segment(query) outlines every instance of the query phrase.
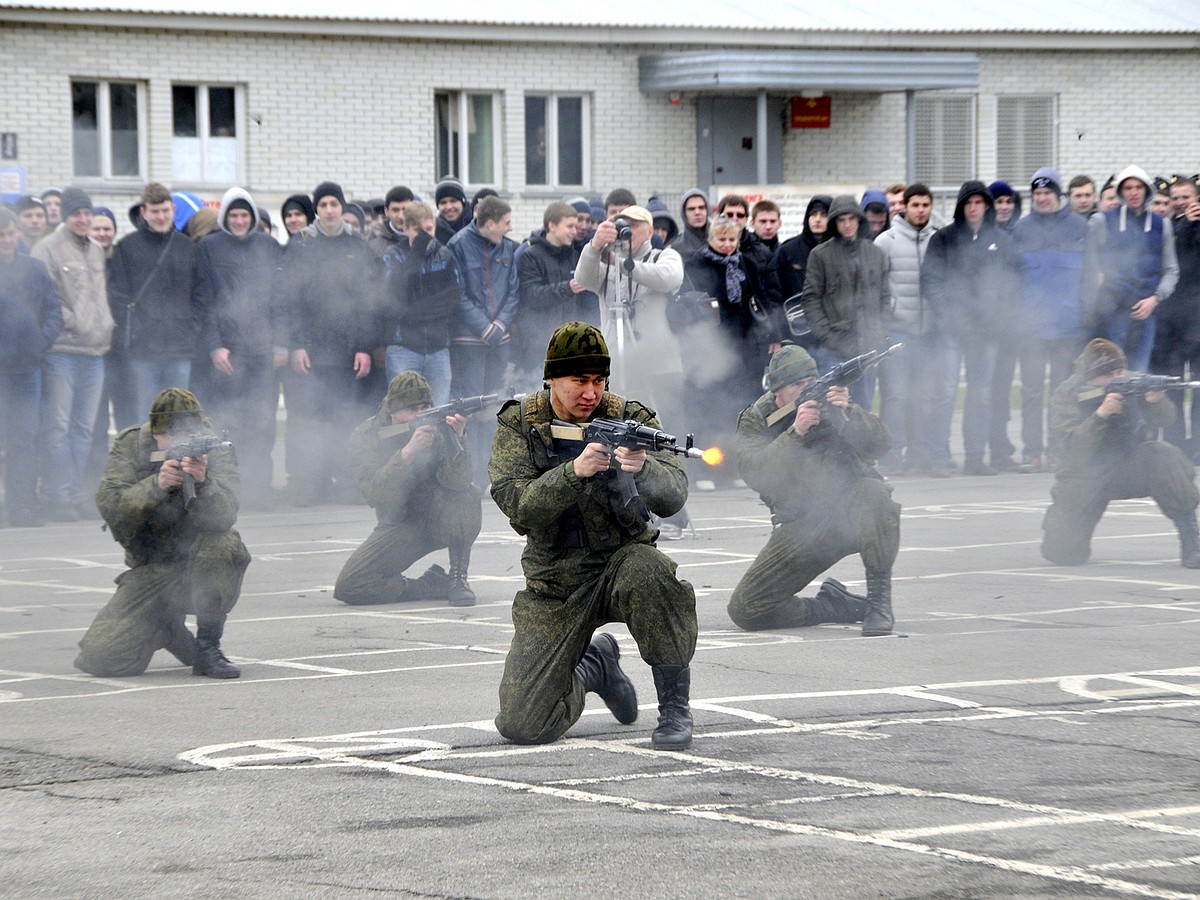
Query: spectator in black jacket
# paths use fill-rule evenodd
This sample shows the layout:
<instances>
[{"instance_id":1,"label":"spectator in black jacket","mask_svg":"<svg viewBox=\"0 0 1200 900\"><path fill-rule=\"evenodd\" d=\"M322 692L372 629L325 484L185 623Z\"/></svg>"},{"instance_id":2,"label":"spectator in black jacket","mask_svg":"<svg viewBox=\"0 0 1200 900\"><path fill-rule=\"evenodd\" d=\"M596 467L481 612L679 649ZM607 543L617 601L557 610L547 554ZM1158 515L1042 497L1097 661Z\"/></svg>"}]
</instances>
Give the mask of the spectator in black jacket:
<instances>
[{"instance_id":1,"label":"spectator in black jacket","mask_svg":"<svg viewBox=\"0 0 1200 900\"><path fill-rule=\"evenodd\" d=\"M462 279L453 253L434 237L436 229L434 211L424 202L409 201L403 212L402 241L395 242L383 258L387 272L381 306L383 313L383 335L387 342L386 368L389 384L399 372L410 371L421 375L429 382L434 405L443 405L450 400L451 369L449 348L451 320L457 311L462 288Z\"/></svg>"},{"instance_id":2,"label":"spectator in black jacket","mask_svg":"<svg viewBox=\"0 0 1200 900\"><path fill-rule=\"evenodd\" d=\"M242 480L243 505L261 505L269 500L273 473L271 454L275 439L277 398L273 371L287 362L286 350L273 348L272 287L282 249L277 241L260 231L257 207L246 190L234 187L224 194L218 214L218 229L200 242L199 251L206 316L203 332L204 347L212 366L200 383L201 399L217 428L228 432L236 448Z\"/></svg>"},{"instance_id":3,"label":"spectator in black jacket","mask_svg":"<svg viewBox=\"0 0 1200 900\"><path fill-rule=\"evenodd\" d=\"M448 245L450 240L472 221L471 207L467 204L467 200L462 183L457 178L447 177L435 185L435 203L439 212L437 219L435 236L441 244Z\"/></svg>"},{"instance_id":4,"label":"spectator in black jacket","mask_svg":"<svg viewBox=\"0 0 1200 900\"><path fill-rule=\"evenodd\" d=\"M773 348L785 340L791 340L811 350L817 344L802 317L796 321L798 333L794 333L788 326L784 312L784 305L791 297L799 298L803 290L810 252L828 236L828 211L833 198L828 195L815 195L807 205L801 233L781 244L770 260L764 279L766 307L772 318L774 328L771 340Z\"/></svg>"},{"instance_id":5,"label":"spectator in black jacket","mask_svg":"<svg viewBox=\"0 0 1200 900\"><path fill-rule=\"evenodd\" d=\"M275 345L290 349L291 379L288 384L289 432L295 431L304 437L288 445L296 457L289 467L290 488L296 505L313 505L323 502L362 502L358 490L349 474L342 449L359 416L359 381L369 376L372 366L371 350L377 338L370 279L363 276L373 270L374 262L366 241L354 235L342 219L345 198L339 184L323 181L313 194L318 219L289 243L273 288L276 328Z\"/></svg>"},{"instance_id":6,"label":"spectator in black jacket","mask_svg":"<svg viewBox=\"0 0 1200 900\"><path fill-rule=\"evenodd\" d=\"M158 393L169 387L189 388L193 358L204 314L196 246L174 227L174 202L166 186L151 182L142 193L138 229L118 242L111 262L108 296L116 326L112 349L124 359L121 369L129 403L118 409L118 430L137 424Z\"/></svg>"}]
</instances>

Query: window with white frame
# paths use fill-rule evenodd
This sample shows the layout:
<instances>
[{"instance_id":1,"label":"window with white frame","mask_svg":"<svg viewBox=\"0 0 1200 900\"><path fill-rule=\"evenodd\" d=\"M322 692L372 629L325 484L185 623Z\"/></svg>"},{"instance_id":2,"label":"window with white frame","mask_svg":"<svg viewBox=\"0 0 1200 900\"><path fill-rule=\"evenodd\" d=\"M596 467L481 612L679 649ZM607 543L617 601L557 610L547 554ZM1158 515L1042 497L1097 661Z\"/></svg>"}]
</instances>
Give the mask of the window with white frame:
<instances>
[{"instance_id":1,"label":"window with white frame","mask_svg":"<svg viewBox=\"0 0 1200 900\"><path fill-rule=\"evenodd\" d=\"M72 80L72 144L73 172L76 178L125 179L139 180L145 169L146 145L144 84L137 82L97 80Z\"/></svg>"},{"instance_id":2,"label":"window with white frame","mask_svg":"<svg viewBox=\"0 0 1200 900\"><path fill-rule=\"evenodd\" d=\"M586 95L554 94L527 94L525 98L525 154L526 184L554 187L583 187L587 182L589 134L589 99Z\"/></svg>"},{"instance_id":3,"label":"window with white frame","mask_svg":"<svg viewBox=\"0 0 1200 900\"><path fill-rule=\"evenodd\" d=\"M997 177L1015 185L1028 182L1039 167L1056 165L1056 97L1052 95L999 95L997 99Z\"/></svg>"},{"instance_id":4,"label":"window with white frame","mask_svg":"<svg viewBox=\"0 0 1200 900\"><path fill-rule=\"evenodd\" d=\"M468 185L497 186L501 169L501 103L499 94L464 91L439 91L434 93L435 105L435 143L436 177L438 181L451 175Z\"/></svg>"},{"instance_id":5,"label":"window with white frame","mask_svg":"<svg viewBox=\"0 0 1200 900\"><path fill-rule=\"evenodd\" d=\"M214 183L224 185L236 184L243 180L240 176L240 87L229 85L173 84L172 89L173 137L172 142L172 177L175 182Z\"/></svg>"},{"instance_id":6,"label":"window with white frame","mask_svg":"<svg viewBox=\"0 0 1200 900\"><path fill-rule=\"evenodd\" d=\"M913 98L911 111L914 129L914 157L913 164L914 180L934 187L958 187L963 181L976 177L975 121L976 97L972 95L917 93Z\"/></svg>"}]
</instances>

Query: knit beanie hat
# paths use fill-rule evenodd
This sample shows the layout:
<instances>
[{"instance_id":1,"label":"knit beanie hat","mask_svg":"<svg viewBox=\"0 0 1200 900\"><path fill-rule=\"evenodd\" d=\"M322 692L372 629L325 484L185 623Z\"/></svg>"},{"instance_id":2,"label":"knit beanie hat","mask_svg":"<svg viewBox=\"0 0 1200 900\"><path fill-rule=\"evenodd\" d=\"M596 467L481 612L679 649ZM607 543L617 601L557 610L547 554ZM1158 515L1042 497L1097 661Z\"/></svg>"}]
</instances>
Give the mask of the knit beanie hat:
<instances>
[{"instance_id":1,"label":"knit beanie hat","mask_svg":"<svg viewBox=\"0 0 1200 900\"><path fill-rule=\"evenodd\" d=\"M358 221L360 230L365 227L366 215L364 208L357 202L352 201L344 205L344 212L348 212L355 216Z\"/></svg>"},{"instance_id":2,"label":"knit beanie hat","mask_svg":"<svg viewBox=\"0 0 1200 900\"><path fill-rule=\"evenodd\" d=\"M466 203L466 196L463 186L459 180L453 177L449 177L439 182L435 188L435 204L440 202L444 199L454 199L464 204Z\"/></svg>"},{"instance_id":3,"label":"knit beanie hat","mask_svg":"<svg viewBox=\"0 0 1200 900\"><path fill-rule=\"evenodd\" d=\"M586 322L574 321L561 326L553 332L547 347L543 378L547 379L575 375L609 375L611 361L608 348L602 333L597 327Z\"/></svg>"},{"instance_id":4,"label":"knit beanie hat","mask_svg":"<svg viewBox=\"0 0 1200 900\"><path fill-rule=\"evenodd\" d=\"M117 223L115 213L109 208L101 206L93 207L93 212L94 216L103 216L108 218L113 224L115 230Z\"/></svg>"},{"instance_id":5,"label":"knit beanie hat","mask_svg":"<svg viewBox=\"0 0 1200 900\"><path fill-rule=\"evenodd\" d=\"M189 427L194 429L201 425L204 413L196 396L188 390L172 387L161 391L155 398L151 405L149 419L150 429L153 434L162 434L172 431L178 431Z\"/></svg>"},{"instance_id":6,"label":"knit beanie hat","mask_svg":"<svg viewBox=\"0 0 1200 900\"><path fill-rule=\"evenodd\" d=\"M480 189L473 195L471 203L472 207L475 207L479 202L487 197L492 196L499 197L499 193L493 188L489 187L485 187Z\"/></svg>"},{"instance_id":7,"label":"knit beanie hat","mask_svg":"<svg viewBox=\"0 0 1200 900\"><path fill-rule=\"evenodd\" d=\"M340 185L331 181L326 181L321 183L314 189L312 197L312 202L315 209L323 198L327 196L332 196L337 200L340 206L344 208L346 203L343 191Z\"/></svg>"},{"instance_id":8,"label":"knit beanie hat","mask_svg":"<svg viewBox=\"0 0 1200 900\"><path fill-rule=\"evenodd\" d=\"M226 213L238 209L244 210L253 216L256 211L253 205L243 197L238 197L230 202L225 209Z\"/></svg>"},{"instance_id":9,"label":"knit beanie hat","mask_svg":"<svg viewBox=\"0 0 1200 900\"><path fill-rule=\"evenodd\" d=\"M1082 356L1084 373L1085 377L1090 378L1108 374L1126 368L1126 358L1121 348L1114 343L1104 338L1096 338L1088 343Z\"/></svg>"},{"instance_id":10,"label":"knit beanie hat","mask_svg":"<svg viewBox=\"0 0 1200 900\"><path fill-rule=\"evenodd\" d=\"M92 200L86 192L76 187L69 187L60 194L61 215L64 220L77 211L86 210L94 211Z\"/></svg>"},{"instance_id":11,"label":"knit beanie hat","mask_svg":"<svg viewBox=\"0 0 1200 900\"><path fill-rule=\"evenodd\" d=\"M581 196L577 196L566 199L565 202L572 207L579 213L586 213L590 215L591 210L589 202L587 199Z\"/></svg>"},{"instance_id":12,"label":"knit beanie hat","mask_svg":"<svg viewBox=\"0 0 1200 900\"><path fill-rule=\"evenodd\" d=\"M61 198L63 194L62 190L56 187L48 187L42 191L39 198L44 202L48 196L53 196Z\"/></svg>"},{"instance_id":13,"label":"knit beanie hat","mask_svg":"<svg viewBox=\"0 0 1200 900\"><path fill-rule=\"evenodd\" d=\"M1055 193L1061 195L1062 191L1061 185L1062 181L1059 172L1053 167L1046 166L1040 168L1035 172L1031 181L1031 189L1049 188L1055 191Z\"/></svg>"},{"instance_id":14,"label":"knit beanie hat","mask_svg":"<svg viewBox=\"0 0 1200 900\"><path fill-rule=\"evenodd\" d=\"M429 382L420 374L414 371L405 371L397 374L392 380L389 385L386 397L386 409L390 413L424 404L432 405L432 391Z\"/></svg>"},{"instance_id":15,"label":"knit beanie hat","mask_svg":"<svg viewBox=\"0 0 1200 900\"><path fill-rule=\"evenodd\" d=\"M312 201L307 195L301 194L297 194L289 197L285 201L281 209L281 217L285 219L290 209L299 209L304 215L309 225L315 220L315 209Z\"/></svg>"},{"instance_id":16,"label":"knit beanie hat","mask_svg":"<svg viewBox=\"0 0 1200 900\"><path fill-rule=\"evenodd\" d=\"M775 392L788 385L798 383L806 379L816 377L818 373L817 366L811 355L803 347L786 344L772 355L768 365L767 376L767 386L770 391Z\"/></svg>"},{"instance_id":17,"label":"knit beanie hat","mask_svg":"<svg viewBox=\"0 0 1200 900\"><path fill-rule=\"evenodd\" d=\"M1014 197L1016 192L1007 182L1001 180L997 180L988 185L988 189L993 199L1000 197Z\"/></svg>"}]
</instances>

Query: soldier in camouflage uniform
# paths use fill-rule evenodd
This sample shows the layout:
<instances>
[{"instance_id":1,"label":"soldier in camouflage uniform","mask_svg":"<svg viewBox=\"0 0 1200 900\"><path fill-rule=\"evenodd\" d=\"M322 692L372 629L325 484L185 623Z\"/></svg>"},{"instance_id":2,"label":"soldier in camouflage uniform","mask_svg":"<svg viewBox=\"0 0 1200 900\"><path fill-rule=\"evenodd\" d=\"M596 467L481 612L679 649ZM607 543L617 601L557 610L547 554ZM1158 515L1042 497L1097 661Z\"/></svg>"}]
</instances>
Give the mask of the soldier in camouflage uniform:
<instances>
[{"instance_id":1,"label":"soldier in camouflage uniform","mask_svg":"<svg viewBox=\"0 0 1200 900\"><path fill-rule=\"evenodd\" d=\"M1118 346L1104 338L1092 339L1076 362L1076 373L1061 384L1052 397L1050 416L1052 437L1062 452L1052 494L1052 502L1043 522L1044 536L1041 551L1044 558L1057 565L1081 565L1088 561L1092 535L1110 500L1151 496L1179 531L1182 566L1200 569L1200 545L1195 512L1200 499L1194 480L1194 467L1176 446L1149 438L1161 427L1169 426L1179 413L1160 391L1139 397L1104 391L1111 380L1125 375L1126 358Z\"/></svg>"},{"instance_id":2,"label":"soldier in camouflage uniform","mask_svg":"<svg viewBox=\"0 0 1200 900\"><path fill-rule=\"evenodd\" d=\"M656 429L660 427L651 409L606 391L611 360L602 333L589 323L571 322L554 331L548 346L543 374L549 388L508 403L501 409L489 467L493 498L518 533L528 538L522 561L527 586L515 596L512 615L515 630L500 688L500 712L495 722L500 734L517 743L545 743L557 739L581 716L587 691L598 693L618 720L626 725L637 719L637 699L632 683L619 667L617 641L609 634L592 635L604 622L623 621L628 627L644 660L651 666L659 700L659 719L651 741L656 749L683 749L691 745L690 664L698 634L693 586L676 578L676 564L655 547L656 532L648 523L647 511L666 517L678 511L687 499L687 478L672 453L618 448L613 455L599 442L581 446L578 426L594 418L631 419ZM632 474L642 501L624 506L610 465Z\"/></svg>"},{"instance_id":3,"label":"soldier in camouflage uniform","mask_svg":"<svg viewBox=\"0 0 1200 900\"><path fill-rule=\"evenodd\" d=\"M97 676L128 676L143 673L155 651L164 647L198 675L216 678L237 678L241 671L222 654L220 643L227 614L237 602L245 570L251 558L234 527L237 515L240 482L234 452L221 447L199 458L164 459L164 453L175 443L197 433L212 433L212 428L193 393L169 387L154 398L148 423L126 429L115 440L97 496L97 505L113 536L123 546L128 569L117 578L118 591L98 615L81 641L75 667ZM194 479L195 498L186 509L182 489L185 473ZM196 615L197 631L194 639L183 619L189 612Z\"/></svg>"},{"instance_id":4,"label":"soldier in camouflage uniform","mask_svg":"<svg viewBox=\"0 0 1200 900\"><path fill-rule=\"evenodd\" d=\"M418 372L404 371L394 376L377 415L357 426L349 442L350 471L370 506L375 509L378 523L371 535L352 555L337 578L334 597L351 605L447 599L452 606L472 606L477 600L466 579L471 547L481 528L481 492L472 483L472 462L462 442L467 419L461 415L448 417L441 423L411 427L414 418L432 407L431 384ZM450 574L435 564L417 579L407 579L403 572L423 555L448 546Z\"/></svg>"},{"instance_id":5,"label":"soldier in camouflage uniform","mask_svg":"<svg viewBox=\"0 0 1200 900\"><path fill-rule=\"evenodd\" d=\"M847 387L831 387L825 396L826 410L815 400L791 408L798 395L817 375L816 363L805 349L787 344L773 354L768 367L768 391L739 416L737 458L742 476L770 508L775 527L769 540L734 590L727 610L736 625L747 630L808 626L826 622L862 622L864 636L886 635L892 632L891 575L899 544L899 505L891 500L891 490L872 465L891 445L890 434L878 418L850 401ZM867 597L852 595L834 579L825 581L814 600L796 596L811 580L847 555L859 552L866 570Z\"/></svg>"}]
</instances>

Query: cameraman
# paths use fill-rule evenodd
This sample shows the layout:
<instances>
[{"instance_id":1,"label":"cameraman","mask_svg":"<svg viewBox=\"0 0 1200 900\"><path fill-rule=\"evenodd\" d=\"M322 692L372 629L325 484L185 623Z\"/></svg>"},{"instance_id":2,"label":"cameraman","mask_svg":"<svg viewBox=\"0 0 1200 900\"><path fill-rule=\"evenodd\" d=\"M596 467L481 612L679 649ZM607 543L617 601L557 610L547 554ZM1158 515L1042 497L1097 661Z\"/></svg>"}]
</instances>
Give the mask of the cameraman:
<instances>
[{"instance_id":1,"label":"cameraman","mask_svg":"<svg viewBox=\"0 0 1200 900\"><path fill-rule=\"evenodd\" d=\"M628 394L652 398L666 427L678 427L683 367L679 345L667 322L668 295L678 290L683 280L683 262L678 252L669 248L658 250L652 248L653 216L641 206L627 206L614 216L598 225L590 242L583 249L575 271L575 281L600 297L602 330L610 348L623 347L623 357L614 361L614 388ZM617 329L625 328L624 342L617 341Z\"/></svg>"}]
</instances>

